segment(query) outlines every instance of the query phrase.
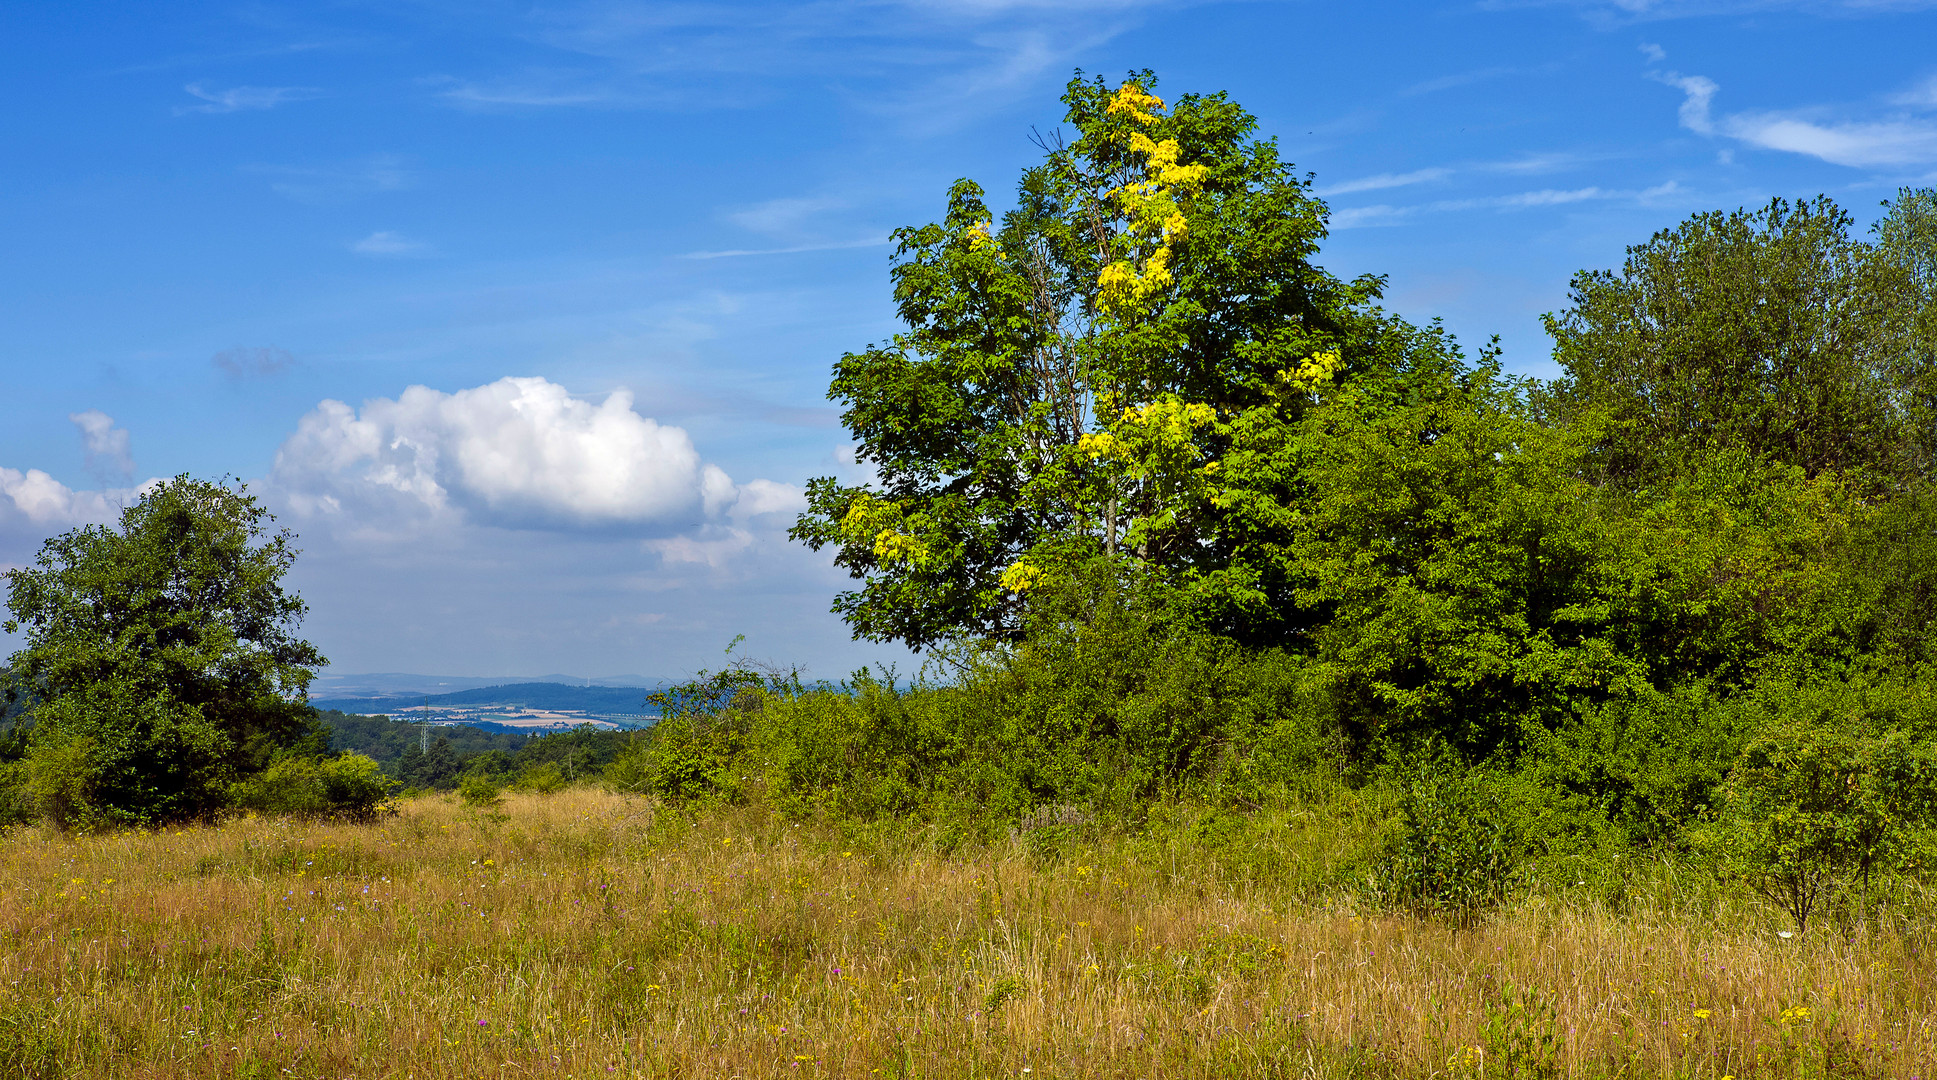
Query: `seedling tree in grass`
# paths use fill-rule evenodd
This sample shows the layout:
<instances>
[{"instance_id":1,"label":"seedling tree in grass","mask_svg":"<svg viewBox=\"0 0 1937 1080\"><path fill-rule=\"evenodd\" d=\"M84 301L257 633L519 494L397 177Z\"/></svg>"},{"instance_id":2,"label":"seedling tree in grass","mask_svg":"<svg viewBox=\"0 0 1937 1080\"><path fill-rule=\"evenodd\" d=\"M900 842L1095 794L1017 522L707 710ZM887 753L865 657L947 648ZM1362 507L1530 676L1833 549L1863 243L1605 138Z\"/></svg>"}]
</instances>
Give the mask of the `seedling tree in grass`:
<instances>
[{"instance_id":1,"label":"seedling tree in grass","mask_svg":"<svg viewBox=\"0 0 1937 1080\"><path fill-rule=\"evenodd\" d=\"M1883 871L1914 870L1927 864L1932 854L1927 827L1937 793L1937 749L1898 730L1867 738L1808 723L1775 727L1749 745L1724 785L1721 814L1704 836L1728 874L1743 881L1788 913L1803 933L1812 917L1840 892L1853 884L1862 888L1866 904L1872 876Z\"/></svg>"}]
</instances>

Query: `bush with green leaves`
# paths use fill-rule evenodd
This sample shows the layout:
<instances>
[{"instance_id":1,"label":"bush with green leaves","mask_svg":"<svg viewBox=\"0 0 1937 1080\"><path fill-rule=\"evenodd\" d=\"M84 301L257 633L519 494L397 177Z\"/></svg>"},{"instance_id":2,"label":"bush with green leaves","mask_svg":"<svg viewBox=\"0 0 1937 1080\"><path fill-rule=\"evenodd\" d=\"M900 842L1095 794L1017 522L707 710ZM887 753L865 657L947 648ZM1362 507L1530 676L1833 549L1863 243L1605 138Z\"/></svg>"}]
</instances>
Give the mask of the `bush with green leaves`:
<instances>
[{"instance_id":1,"label":"bush with green leaves","mask_svg":"<svg viewBox=\"0 0 1937 1080\"><path fill-rule=\"evenodd\" d=\"M686 715L664 718L652 728L650 738L623 749L603 773L606 785L614 790L643 795L653 795L678 803L709 801L733 803L741 800L744 791L739 778L739 753L744 733L745 717L727 709L718 715Z\"/></svg>"},{"instance_id":2,"label":"bush with green leaves","mask_svg":"<svg viewBox=\"0 0 1937 1080\"><path fill-rule=\"evenodd\" d=\"M1337 777L1339 741L1324 696L1308 693L1299 660L1279 650L1248 650L1201 628L1179 591L1119 564L1101 561L1082 569L1072 583L1044 585L1025 640L1011 645L964 646L948 652L955 681L907 687L864 673L839 687L768 696L747 744L768 782L768 795L789 813L827 812L866 820L909 817L953 820L969 832L992 835L1041 806L1068 806L1128 818L1151 796L1191 794L1242 805L1308 786L1312 777Z\"/></svg>"},{"instance_id":3,"label":"bush with green leaves","mask_svg":"<svg viewBox=\"0 0 1937 1080\"><path fill-rule=\"evenodd\" d=\"M518 772L514 785L518 790L541 794L551 794L566 787L567 780L555 762L547 761L540 763L526 766Z\"/></svg>"},{"instance_id":4,"label":"bush with green leaves","mask_svg":"<svg viewBox=\"0 0 1937 1080\"><path fill-rule=\"evenodd\" d=\"M368 822L382 816L398 784L384 775L374 760L361 754L345 753L323 758L292 756L280 759L263 772L232 785L230 795L233 805L265 814Z\"/></svg>"},{"instance_id":5,"label":"bush with green leaves","mask_svg":"<svg viewBox=\"0 0 1937 1080\"><path fill-rule=\"evenodd\" d=\"M14 794L17 809L25 816L83 829L143 824L205 814L226 804L234 766L225 753L232 745L199 709L159 692L146 693L122 680L112 679L80 686L37 707L27 753L17 768L20 783Z\"/></svg>"},{"instance_id":6,"label":"bush with green leaves","mask_svg":"<svg viewBox=\"0 0 1937 1080\"><path fill-rule=\"evenodd\" d=\"M1719 813L1698 837L1726 875L1746 883L1793 918L1798 931L1806 933L1811 916L1854 884L1866 893L1878 873L1923 870L1937 855L1930 829L1937 806L1937 746L1902 729L1866 734L1804 719L1778 724L1749 743L1723 786Z\"/></svg>"},{"instance_id":7,"label":"bush with green leaves","mask_svg":"<svg viewBox=\"0 0 1937 1080\"><path fill-rule=\"evenodd\" d=\"M630 735L603 772L606 785L616 790L659 797L675 802L714 801L736 803L745 796L742 780L747 737L771 697L798 695L802 689L797 673L785 673L733 655L743 638L737 636L727 649L729 663L717 671L700 671L695 678L647 695L647 702L659 709L660 719L647 733Z\"/></svg>"},{"instance_id":8,"label":"bush with green leaves","mask_svg":"<svg viewBox=\"0 0 1937 1080\"><path fill-rule=\"evenodd\" d=\"M503 804L502 789L486 773L473 772L465 775L457 786L457 791L463 805L469 809L483 811L497 811Z\"/></svg>"},{"instance_id":9,"label":"bush with green leaves","mask_svg":"<svg viewBox=\"0 0 1937 1080\"><path fill-rule=\"evenodd\" d=\"M1503 779L1484 770L1465 768L1448 754L1422 754L1399 792L1397 828L1378 855L1367 883L1371 896L1382 905L1416 915L1441 918L1461 927L1472 926L1484 913L1502 903L1517 884L1523 859L1522 842L1510 807L1502 793Z\"/></svg>"}]
</instances>

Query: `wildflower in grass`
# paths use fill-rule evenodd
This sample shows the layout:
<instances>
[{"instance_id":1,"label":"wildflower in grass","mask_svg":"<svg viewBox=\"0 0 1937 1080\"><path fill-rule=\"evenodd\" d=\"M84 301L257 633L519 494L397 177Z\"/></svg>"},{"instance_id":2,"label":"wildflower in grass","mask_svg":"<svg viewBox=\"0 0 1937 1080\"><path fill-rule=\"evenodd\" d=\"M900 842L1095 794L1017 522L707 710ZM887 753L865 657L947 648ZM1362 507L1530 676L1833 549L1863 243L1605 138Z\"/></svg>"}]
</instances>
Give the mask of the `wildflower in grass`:
<instances>
[{"instance_id":1,"label":"wildflower in grass","mask_svg":"<svg viewBox=\"0 0 1937 1080\"><path fill-rule=\"evenodd\" d=\"M1711 1011L1707 1009L1695 1009L1692 1015L1698 1020L1703 1020L1708 1019L1711 1015Z\"/></svg>"}]
</instances>

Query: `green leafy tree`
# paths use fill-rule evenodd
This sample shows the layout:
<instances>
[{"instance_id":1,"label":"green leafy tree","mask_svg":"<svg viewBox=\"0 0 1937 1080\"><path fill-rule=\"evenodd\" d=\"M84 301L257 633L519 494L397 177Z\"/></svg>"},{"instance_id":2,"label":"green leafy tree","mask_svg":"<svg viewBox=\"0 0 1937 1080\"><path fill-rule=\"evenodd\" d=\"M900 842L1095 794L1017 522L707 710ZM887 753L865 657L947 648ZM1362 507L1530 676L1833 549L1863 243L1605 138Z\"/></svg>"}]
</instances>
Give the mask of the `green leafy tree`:
<instances>
[{"instance_id":1,"label":"green leafy tree","mask_svg":"<svg viewBox=\"0 0 1937 1080\"><path fill-rule=\"evenodd\" d=\"M12 673L35 697L21 770L29 809L71 823L144 823L204 813L228 803L230 783L262 771L281 753L321 754L328 741L305 697L308 684L325 659L295 632L306 606L281 583L296 554L291 533L269 531L270 516L245 489L181 477L156 485L123 512L117 528L91 526L47 540L34 566L9 572L6 629L24 634L25 646L12 657Z\"/></svg>"},{"instance_id":2,"label":"green leafy tree","mask_svg":"<svg viewBox=\"0 0 1937 1080\"><path fill-rule=\"evenodd\" d=\"M1748 462L1738 451L1656 491L1634 492L1595 481L1604 433L1593 424L1544 425L1519 385L1484 367L1464 375L1418 381L1412 400L1395 404L1348 386L1298 424L1287 452L1306 489L1289 542L1274 553L1303 580L1303 603L1330 616L1311 631L1316 676L1333 686L1349 731L1359 738L1438 736L1474 758L1517 747L1610 701L1708 679L1738 685L1773 657L1838 655L1847 645L1839 630L1863 615L1842 610L1848 592L1840 564L1861 509L1834 476L1807 478L1797 468Z\"/></svg>"},{"instance_id":3,"label":"green leafy tree","mask_svg":"<svg viewBox=\"0 0 1937 1080\"><path fill-rule=\"evenodd\" d=\"M1255 138L1256 119L1221 94L1184 96L1166 107L1147 71L1115 87L1077 75L1062 98L1076 139L1042 138L1043 162L1023 172L1013 208L997 223L978 184L957 181L942 222L897 231L893 292L905 330L890 341L840 358L829 390L877 481L853 486L817 478L792 536L815 548L833 547L836 562L864 583L834 603L858 636L924 647L958 634L1013 639L1022 632L1029 589L1091 557L1130 557L1203 593L1225 629L1241 636L1267 636L1294 615L1291 584L1243 555L1260 523L1225 507L1219 470L1241 416L1249 428L1293 423L1322 384L1402 369L1447 344L1436 335L1419 335L1374 307L1383 279L1339 280L1313 264L1327 212L1270 141ZM1247 480L1263 497L1292 500L1297 478L1255 471Z\"/></svg>"},{"instance_id":4,"label":"green leafy tree","mask_svg":"<svg viewBox=\"0 0 1937 1080\"><path fill-rule=\"evenodd\" d=\"M1884 204L1889 211L1874 227L1878 246L1887 258L1908 270L1926 308L1937 301L1937 188L1902 188L1895 200Z\"/></svg>"},{"instance_id":5,"label":"green leafy tree","mask_svg":"<svg viewBox=\"0 0 1937 1080\"><path fill-rule=\"evenodd\" d=\"M1808 472L1862 470L1885 480L1919 476L1929 462L1931 321L1918 321L1915 281L1907 260L1879 256L1877 249L1850 235L1851 218L1827 197L1791 203L1778 198L1759 210L1701 213L1631 249L1621 271L1582 272L1573 279L1570 308L1545 320L1564 374L1555 399L1562 418L1600 409L1608 422L1605 470L1642 485L1719 451L1740 450L1752 458L1801 467ZM1909 250L1917 214L1908 208L1900 217L1904 249Z\"/></svg>"}]
</instances>

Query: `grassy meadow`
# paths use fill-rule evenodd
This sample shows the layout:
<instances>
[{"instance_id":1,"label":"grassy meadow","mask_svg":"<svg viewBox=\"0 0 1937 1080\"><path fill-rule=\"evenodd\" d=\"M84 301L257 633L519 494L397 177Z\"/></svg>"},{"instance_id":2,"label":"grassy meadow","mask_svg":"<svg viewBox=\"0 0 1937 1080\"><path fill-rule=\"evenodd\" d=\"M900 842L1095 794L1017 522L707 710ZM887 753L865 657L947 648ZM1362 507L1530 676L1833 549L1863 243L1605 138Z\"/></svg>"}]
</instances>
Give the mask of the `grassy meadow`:
<instances>
[{"instance_id":1,"label":"grassy meadow","mask_svg":"<svg viewBox=\"0 0 1937 1080\"><path fill-rule=\"evenodd\" d=\"M757 805L683 813L590 787L508 797L498 811L477 811L441 795L405 801L397 815L367 826L242 817L217 825L87 836L26 826L0 836L0 1077L1378 1077L1924 1077L1937 1065L1937 972L1926 914L1900 906L1784 939L1775 912L1667 869L1636 867L1624 881L1525 893L1468 930L1372 911L1329 881L1373 820L1348 804L1262 811L1219 826L1188 806L1157 806L1140 832L1102 831L1040 813L1006 842L945 853L919 828L796 824Z\"/></svg>"}]
</instances>

